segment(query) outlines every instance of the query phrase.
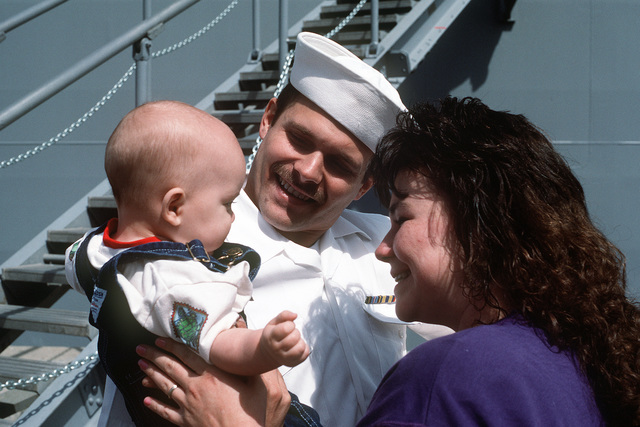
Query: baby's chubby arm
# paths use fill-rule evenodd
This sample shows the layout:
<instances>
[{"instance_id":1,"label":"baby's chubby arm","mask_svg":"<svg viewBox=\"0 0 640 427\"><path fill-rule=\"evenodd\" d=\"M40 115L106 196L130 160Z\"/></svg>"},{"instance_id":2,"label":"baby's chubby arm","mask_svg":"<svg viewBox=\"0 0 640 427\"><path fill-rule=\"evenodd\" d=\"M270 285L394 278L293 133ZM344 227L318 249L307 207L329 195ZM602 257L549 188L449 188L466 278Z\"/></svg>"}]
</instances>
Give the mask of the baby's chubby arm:
<instances>
[{"instance_id":1,"label":"baby's chubby arm","mask_svg":"<svg viewBox=\"0 0 640 427\"><path fill-rule=\"evenodd\" d=\"M221 332L216 338L210 350L210 360L212 364L228 372L244 376L257 375L275 369L281 365L294 366L305 360L309 354L309 348L302 338L293 321L298 315L288 311L283 311L268 323L264 329L256 330L241 328L232 328Z\"/></svg>"}]
</instances>

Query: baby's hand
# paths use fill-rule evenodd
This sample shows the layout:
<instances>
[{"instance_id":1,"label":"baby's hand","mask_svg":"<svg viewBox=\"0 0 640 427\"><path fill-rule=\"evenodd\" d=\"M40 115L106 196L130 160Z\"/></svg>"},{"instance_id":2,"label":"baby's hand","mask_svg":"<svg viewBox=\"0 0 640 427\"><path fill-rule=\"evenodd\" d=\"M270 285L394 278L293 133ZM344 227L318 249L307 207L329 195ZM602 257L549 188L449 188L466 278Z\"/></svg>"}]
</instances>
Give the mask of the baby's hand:
<instances>
[{"instance_id":1,"label":"baby's hand","mask_svg":"<svg viewBox=\"0 0 640 427\"><path fill-rule=\"evenodd\" d=\"M301 334L293 322L297 316L296 314L288 311L283 311L267 324L263 330L260 343L263 352L272 359L279 365L292 366L296 366L307 358L309 354L309 348L305 341L301 338Z\"/></svg>"}]
</instances>

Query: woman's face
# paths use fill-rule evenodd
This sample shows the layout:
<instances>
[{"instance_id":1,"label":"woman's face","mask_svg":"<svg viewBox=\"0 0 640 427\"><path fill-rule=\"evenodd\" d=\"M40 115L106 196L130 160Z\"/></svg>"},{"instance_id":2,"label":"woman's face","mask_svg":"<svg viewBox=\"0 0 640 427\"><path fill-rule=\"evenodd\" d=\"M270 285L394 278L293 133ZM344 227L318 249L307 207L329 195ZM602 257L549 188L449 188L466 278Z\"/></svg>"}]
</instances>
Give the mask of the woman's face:
<instances>
[{"instance_id":1,"label":"woman's face","mask_svg":"<svg viewBox=\"0 0 640 427\"><path fill-rule=\"evenodd\" d=\"M401 198L393 193L390 206L391 229L375 252L380 261L388 262L391 267L391 274L397 282L394 292L396 297L396 312L400 320L441 324L459 331L464 312L471 306L469 300L462 295L460 264L453 245L449 219L445 211L442 199L435 194L428 179L423 175L403 170L396 178L395 185L398 191L408 197Z\"/></svg>"}]
</instances>

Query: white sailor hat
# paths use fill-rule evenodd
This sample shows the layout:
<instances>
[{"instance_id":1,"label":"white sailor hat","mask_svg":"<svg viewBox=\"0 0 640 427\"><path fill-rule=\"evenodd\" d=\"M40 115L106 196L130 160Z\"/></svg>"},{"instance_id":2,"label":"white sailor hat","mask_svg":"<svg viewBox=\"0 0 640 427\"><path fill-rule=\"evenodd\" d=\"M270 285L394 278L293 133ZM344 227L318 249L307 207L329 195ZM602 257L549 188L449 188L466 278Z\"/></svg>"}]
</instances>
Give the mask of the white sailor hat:
<instances>
[{"instance_id":1,"label":"white sailor hat","mask_svg":"<svg viewBox=\"0 0 640 427\"><path fill-rule=\"evenodd\" d=\"M395 125L398 112L406 110L397 91L381 73L361 60L345 48L331 40L317 34L306 32L298 33L293 65L291 70L290 83L300 92L346 128L374 152L381 137Z\"/></svg>"}]
</instances>

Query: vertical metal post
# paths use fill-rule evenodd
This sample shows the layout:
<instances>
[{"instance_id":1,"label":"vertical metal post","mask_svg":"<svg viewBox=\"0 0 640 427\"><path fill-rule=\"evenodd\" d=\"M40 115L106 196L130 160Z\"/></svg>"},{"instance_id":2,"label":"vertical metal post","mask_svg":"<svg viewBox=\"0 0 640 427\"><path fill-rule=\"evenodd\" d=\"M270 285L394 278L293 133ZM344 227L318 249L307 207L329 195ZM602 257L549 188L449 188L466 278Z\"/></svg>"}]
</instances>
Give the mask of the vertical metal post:
<instances>
[{"instance_id":1,"label":"vertical metal post","mask_svg":"<svg viewBox=\"0 0 640 427\"><path fill-rule=\"evenodd\" d=\"M279 70L282 71L288 54L288 45L287 41L288 31L288 0L279 0L279 6L280 10L279 17Z\"/></svg>"},{"instance_id":2,"label":"vertical metal post","mask_svg":"<svg viewBox=\"0 0 640 427\"><path fill-rule=\"evenodd\" d=\"M370 12L371 20L371 41L368 50L367 56L372 57L378 56L377 55L379 39L379 0L371 0L371 14Z\"/></svg>"},{"instance_id":3,"label":"vertical metal post","mask_svg":"<svg viewBox=\"0 0 640 427\"><path fill-rule=\"evenodd\" d=\"M260 37L260 0L253 0L253 12L252 16L253 30L253 45L249 60L251 62L258 62L261 56Z\"/></svg>"},{"instance_id":4,"label":"vertical metal post","mask_svg":"<svg viewBox=\"0 0 640 427\"><path fill-rule=\"evenodd\" d=\"M150 50L152 44L150 39L146 36L133 45L133 57L136 63L136 93L135 98L136 106L141 105L151 100L151 66L150 62L151 56ZM143 0L143 20L148 20L151 16L151 0Z\"/></svg>"}]
</instances>

